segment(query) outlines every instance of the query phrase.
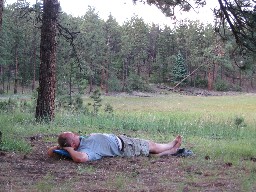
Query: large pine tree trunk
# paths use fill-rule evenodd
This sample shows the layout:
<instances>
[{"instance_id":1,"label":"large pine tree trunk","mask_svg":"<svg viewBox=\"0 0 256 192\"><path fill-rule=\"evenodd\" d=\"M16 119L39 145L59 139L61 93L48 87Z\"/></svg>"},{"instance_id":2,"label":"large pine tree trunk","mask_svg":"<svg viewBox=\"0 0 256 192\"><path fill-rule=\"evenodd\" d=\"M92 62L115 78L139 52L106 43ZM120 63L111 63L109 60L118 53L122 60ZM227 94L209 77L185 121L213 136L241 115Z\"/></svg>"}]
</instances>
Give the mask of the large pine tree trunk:
<instances>
[{"instance_id":1,"label":"large pine tree trunk","mask_svg":"<svg viewBox=\"0 0 256 192\"><path fill-rule=\"evenodd\" d=\"M56 80L56 38L57 24L59 5L58 0L44 0L44 6L42 23L41 34L40 55L41 59L39 73L39 85L37 102L36 113L35 118L36 116L37 121L46 120L52 121L54 118L55 102Z\"/></svg>"}]
</instances>

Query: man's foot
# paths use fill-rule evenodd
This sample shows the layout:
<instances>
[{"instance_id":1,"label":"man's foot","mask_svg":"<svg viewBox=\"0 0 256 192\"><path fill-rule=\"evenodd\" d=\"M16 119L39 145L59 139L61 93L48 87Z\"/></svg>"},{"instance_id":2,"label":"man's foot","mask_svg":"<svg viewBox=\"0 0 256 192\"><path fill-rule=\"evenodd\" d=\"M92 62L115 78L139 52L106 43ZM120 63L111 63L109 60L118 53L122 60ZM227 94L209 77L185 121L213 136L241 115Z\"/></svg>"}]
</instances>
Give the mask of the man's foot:
<instances>
[{"instance_id":1,"label":"man's foot","mask_svg":"<svg viewBox=\"0 0 256 192\"><path fill-rule=\"evenodd\" d=\"M170 149L174 148L177 144L177 146L179 145L180 147L182 140L182 138L179 134L173 141L169 143L170 145ZM178 147L176 147L176 148L177 148Z\"/></svg>"},{"instance_id":2,"label":"man's foot","mask_svg":"<svg viewBox=\"0 0 256 192\"><path fill-rule=\"evenodd\" d=\"M180 148L182 142L182 138L179 134L175 139L177 141L175 145L174 144L173 149L177 150L178 149Z\"/></svg>"},{"instance_id":3,"label":"man's foot","mask_svg":"<svg viewBox=\"0 0 256 192\"><path fill-rule=\"evenodd\" d=\"M174 139L178 141L178 143L180 143L181 145L182 141L182 137L179 135Z\"/></svg>"}]
</instances>

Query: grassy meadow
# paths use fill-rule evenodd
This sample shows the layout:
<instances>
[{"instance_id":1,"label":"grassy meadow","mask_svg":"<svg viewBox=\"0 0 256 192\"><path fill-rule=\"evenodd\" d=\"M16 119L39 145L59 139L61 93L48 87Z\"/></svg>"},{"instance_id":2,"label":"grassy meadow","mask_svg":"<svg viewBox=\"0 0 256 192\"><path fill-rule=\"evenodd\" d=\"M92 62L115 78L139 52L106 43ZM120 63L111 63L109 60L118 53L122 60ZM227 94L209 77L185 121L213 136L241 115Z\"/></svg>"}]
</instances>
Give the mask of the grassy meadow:
<instances>
[{"instance_id":1,"label":"grassy meadow","mask_svg":"<svg viewBox=\"0 0 256 192\"><path fill-rule=\"evenodd\" d=\"M50 123L37 123L34 118L34 111L33 100L28 96L19 95L12 98L11 107L4 109L3 101L8 101L8 96L0 98L1 103L0 122L0 129L2 133L2 141L0 145L0 151L14 151L23 155L31 154L32 148L29 137L43 135L43 143L56 143L56 135L63 131L74 131L82 135L94 132L111 132L117 134L125 133L130 136L154 140L160 142L165 142L171 140L179 133L183 136L183 147L192 150L195 155L178 161L170 159L172 163L177 164L181 177L169 179L164 176L168 171L161 176L151 171L147 171L146 175L150 173L150 177L158 177L159 185L163 185L166 189L175 187L174 191L183 191L184 186L188 186L193 191L203 191L209 189L233 191L255 191L256 187L256 150L255 146L256 140L256 95L250 94L243 94L232 96L213 96L209 97L187 96L172 93L147 97L141 97L128 95L102 96L102 107L97 115L91 113L93 100L89 97L83 97L84 104L90 112L77 111L72 108L67 110L57 108L55 121ZM78 174L73 180L64 180L64 185L49 178L59 179L55 173L41 174L39 179L31 188L40 191L70 191L70 186L74 186L74 180L80 184L79 178L83 181L83 177L94 175L101 171L102 162L98 164L81 165L69 164L63 168L62 164L56 162L56 166L60 166L59 175L65 174L62 169L73 167ZM116 171L112 179L107 176L108 181L101 184L111 190L116 189L123 191L131 191L126 181L127 176L132 180L132 186L142 190L148 187L143 181L137 171L132 173L132 178L129 172L120 172ZM147 160L140 165L140 172L153 167L154 160ZM113 113L103 112L106 104L111 105L114 109ZM128 161L123 163L130 168L138 165ZM48 162L45 166L47 171L53 164ZM93 187L95 183L93 179L88 181ZM19 160L25 163L22 167L26 167L26 160ZM163 159L158 161L163 164ZM16 181L20 181L18 175Z\"/></svg>"},{"instance_id":2,"label":"grassy meadow","mask_svg":"<svg viewBox=\"0 0 256 192\"><path fill-rule=\"evenodd\" d=\"M150 139L161 141L169 140L178 133L183 136L185 146L192 148L197 155L208 156L218 159L222 159L227 161L238 162L242 159L252 157L256 155L255 145L256 139L256 95L247 94L232 96L220 96L208 97L186 96L174 94L154 97L107 97L104 100L112 105L116 109L116 113L122 117L124 116L128 117L123 123L124 130L131 129L140 132Z\"/></svg>"},{"instance_id":3,"label":"grassy meadow","mask_svg":"<svg viewBox=\"0 0 256 192\"><path fill-rule=\"evenodd\" d=\"M121 96L102 96L102 105L109 104L114 108L113 114L108 114L101 112L97 115L90 115L69 110L56 110L56 120L49 124L39 124L35 122L33 113L21 106L16 106L14 111L8 112L2 112L0 116L1 130L3 134L1 149L6 150L10 150L21 151L29 153L31 147L26 143L25 138L36 134L57 134L63 131L74 131L83 134L94 132L112 132L118 134L124 133L136 137L141 137L161 142L172 140L175 135L179 134L183 135L184 147L192 149L195 154L203 157L208 156L214 159L218 159L238 163L243 159L255 157L256 153L255 143L256 139L256 96L252 94L244 94L233 96L216 96L208 97L188 96L176 94L170 94L166 95L157 95L150 97L141 97L125 95ZM83 97L84 103L92 102L89 97ZM16 100L22 100L18 96Z\"/></svg>"}]
</instances>

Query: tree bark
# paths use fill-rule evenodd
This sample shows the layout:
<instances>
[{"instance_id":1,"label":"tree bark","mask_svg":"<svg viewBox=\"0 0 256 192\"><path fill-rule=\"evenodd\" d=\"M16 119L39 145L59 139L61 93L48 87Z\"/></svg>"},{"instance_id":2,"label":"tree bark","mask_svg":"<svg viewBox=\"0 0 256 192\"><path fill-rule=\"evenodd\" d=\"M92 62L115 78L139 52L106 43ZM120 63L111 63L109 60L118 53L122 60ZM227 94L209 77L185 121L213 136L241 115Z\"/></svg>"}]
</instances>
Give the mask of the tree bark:
<instances>
[{"instance_id":1,"label":"tree bark","mask_svg":"<svg viewBox=\"0 0 256 192\"><path fill-rule=\"evenodd\" d=\"M71 107L72 103L72 76L73 70L73 66L71 63L70 67L69 82L69 104Z\"/></svg>"},{"instance_id":2,"label":"tree bark","mask_svg":"<svg viewBox=\"0 0 256 192\"><path fill-rule=\"evenodd\" d=\"M242 71L243 70L239 69L239 85L241 88L242 84Z\"/></svg>"},{"instance_id":3,"label":"tree bark","mask_svg":"<svg viewBox=\"0 0 256 192\"><path fill-rule=\"evenodd\" d=\"M214 76L212 67L211 65L208 69L208 77L207 75L208 79L208 89L209 91L213 90L213 86Z\"/></svg>"},{"instance_id":4,"label":"tree bark","mask_svg":"<svg viewBox=\"0 0 256 192\"><path fill-rule=\"evenodd\" d=\"M59 5L60 7L58 0L44 0L43 13L41 32L40 56L41 61L39 71L39 83L37 103L36 112L35 116L37 121L50 121L54 120L55 114L55 103L56 81L56 38L57 24Z\"/></svg>"},{"instance_id":5,"label":"tree bark","mask_svg":"<svg viewBox=\"0 0 256 192\"><path fill-rule=\"evenodd\" d=\"M90 75L89 80L89 86L90 84L89 88L89 92L90 94L93 90L93 77L94 76Z\"/></svg>"},{"instance_id":6,"label":"tree bark","mask_svg":"<svg viewBox=\"0 0 256 192\"><path fill-rule=\"evenodd\" d=\"M103 62L101 72L101 83L100 87L101 85L101 89L103 92L105 88L106 76L105 66L104 66L106 62Z\"/></svg>"},{"instance_id":7,"label":"tree bark","mask_svg":"<svg viewBox=\"0 0 256 192\"><path fill-rule=\"evenodd\" d=\"M12 68L10 64L8 70L9 71L7 77L8 75L8 81L7 79L8 82L6 88L7 93L9 93L9 91L11 87L11 78Z\"/></svg>"},{"instance_id":8,"label":"tree bark","mask_svg":"<svg viewBox=\"0 0 256 192\"><path fill-rule=\"evenodd\" d=\"M125 59L123 62L122 73L122 91L124 92L127 85L126 86L127 72L127 62L129 62Z\"/></svg>"},{"instance_id":9,"label":"tree bark","mask_svg":"<svg viewBox=\"0 0 256 192\"><path fill-rule=\"evenodd\" d=\"M109 66L111 62L111 55L110 57L110 61L108 62L106 68L107 66L106 73L105 87L105 90L106 88L105 93L108 94L109 90Z\"/></svg>"},{"instance_id":10,"label":"tree bark","mask_svg":"<svg viewBox=\"0 0 256 192\"><path fill-rule=\"evenodd\" d=\"M37 61L36 56L36 47L37 49L36 40L36 31L34 28L33 37L33 55L31 59L32 59L33 67L33 75L32 86L32 90L33 92L35 88L36 76L36 59Z\"/></svg>"},{"instance_id":11,"label":"tree bark","mask_svg":"<svg viewBox=\"0 0 256 192\"><path fill-rule=\"evenodd\" d=\"M14 94L17 94L18 80L18 49L17 51L18 47L17 42L14 44L16 44L15 47L15 72L14 87Z\"/></svg>"},{"instance_id":12,"label":"tree bark","mask_svg":"<svg viewBox=\"0 0 256 192\"><path fill-rule=\"evenodd\" d=\"M2 66L0 66L1 72L1 74L0 74L2 78L2 86L3 94L5 89L5 84L4 71L4 67Z\"/></svg>"}]
</instances>

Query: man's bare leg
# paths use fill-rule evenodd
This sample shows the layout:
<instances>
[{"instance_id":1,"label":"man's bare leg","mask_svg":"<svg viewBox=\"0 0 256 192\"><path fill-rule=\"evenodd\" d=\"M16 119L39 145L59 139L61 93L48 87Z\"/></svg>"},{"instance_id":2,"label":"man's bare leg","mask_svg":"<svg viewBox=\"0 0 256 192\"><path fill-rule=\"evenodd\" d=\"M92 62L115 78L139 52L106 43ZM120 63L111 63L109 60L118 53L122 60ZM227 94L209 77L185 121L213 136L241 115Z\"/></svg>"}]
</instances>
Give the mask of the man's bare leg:
<instances>
[{"instance_id":1,"label":"man's bare leg","mask_svg":"<svg viewBox=\"0 0 256 192\"><path fill-rule=\"evenodd\" d=\"M150 154L160 154L166 151L167 152L171 150L171 151L178 150L176 149L180 147L182 140L182 138L179 134L172 142L165 144L161 144L150 141L149 142L149 150Z\"/></svg>"},{"instance_id":2,"label":"man's bare leg","mask_svg":"<svg viewBox=\"0 0 256 192\"><path fill-rule=\"evenodd\" d=\"M178 142L172 149L164 151L164 152L156 154L154 154L154 156L161 157L162 156L175 154L177 151L177 149L179 149L181 145L181 142Z\"/></svg>"}]
</instances>

